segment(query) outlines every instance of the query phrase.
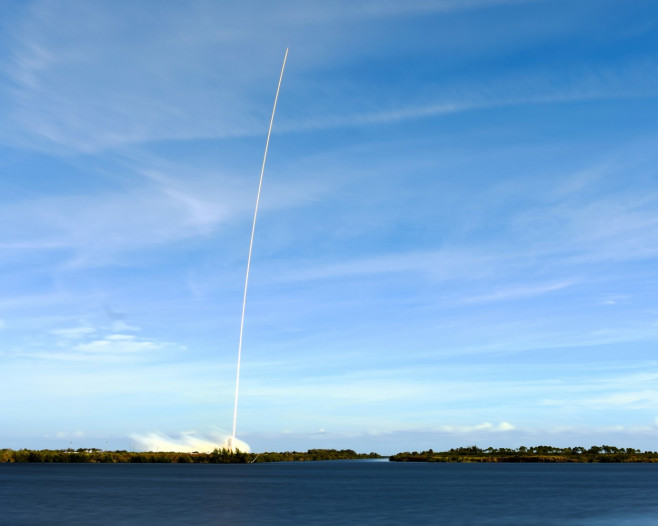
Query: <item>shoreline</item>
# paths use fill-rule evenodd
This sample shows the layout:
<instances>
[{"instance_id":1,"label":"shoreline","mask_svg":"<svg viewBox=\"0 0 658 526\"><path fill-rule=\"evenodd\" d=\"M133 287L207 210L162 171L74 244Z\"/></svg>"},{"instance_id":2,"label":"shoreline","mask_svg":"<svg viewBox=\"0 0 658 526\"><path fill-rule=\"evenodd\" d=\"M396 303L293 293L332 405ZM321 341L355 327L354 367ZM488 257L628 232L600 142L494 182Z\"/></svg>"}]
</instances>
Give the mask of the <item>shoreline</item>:
<instances>
[{"instance_id":1,"label":"shoreline","mask_svg":"<svg viewBox=\"0 0 658 526\"><path fill-rule=\"evenodd\" d=\"M391 456L389 460L395 462L438 462L461 463L658 463L658 452L643 451L632 448L619 448L611 446L593 446L588 449L582 447L564 448L557 448L550 446L521 447L517 449L502 448L496 449L492 448L482 449L475 446L463 448L458 448L442 452L435 452L431 450L420 452L404 452Z\"/></svg>"}]
</instances>

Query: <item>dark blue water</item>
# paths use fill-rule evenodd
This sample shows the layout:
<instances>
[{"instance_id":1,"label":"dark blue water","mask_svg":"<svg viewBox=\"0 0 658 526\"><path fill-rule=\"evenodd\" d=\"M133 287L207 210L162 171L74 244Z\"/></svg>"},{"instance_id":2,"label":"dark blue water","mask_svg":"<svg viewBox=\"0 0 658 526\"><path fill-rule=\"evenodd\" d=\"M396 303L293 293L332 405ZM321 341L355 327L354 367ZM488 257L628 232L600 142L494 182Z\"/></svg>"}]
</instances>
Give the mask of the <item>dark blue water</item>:
<instances>
[{"instance_id":1,"label":"dark blue water","mask_svg":"<svg viewBox=\"0 0 658 526\"><path fill-rule=\"evenodd\" d=\"M141 464L0 464L0 525L98 525L121 524L194 525L217 524L428 524L461 525L658 525L658 464L405 464L376 461L334 461L240 465Z\"/></svg>"}]
</instances>

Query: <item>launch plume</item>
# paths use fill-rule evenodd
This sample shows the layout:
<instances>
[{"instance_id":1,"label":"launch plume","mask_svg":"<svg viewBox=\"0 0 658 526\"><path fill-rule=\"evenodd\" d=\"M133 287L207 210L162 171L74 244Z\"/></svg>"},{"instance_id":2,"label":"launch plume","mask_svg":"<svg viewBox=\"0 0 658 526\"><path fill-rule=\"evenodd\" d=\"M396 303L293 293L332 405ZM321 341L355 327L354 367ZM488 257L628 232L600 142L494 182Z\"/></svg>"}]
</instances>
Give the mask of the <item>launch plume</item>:
<instances>
[{"instance_id":1,"label":"launch plume","mask_svg":"<svg viewBox=\"0 0 658 526\"><path fill-rule=\"evenodd\" d=\"M235 394L233 423L231 436L229 438L228 447L232 452L237 448L236 437L237 414L239 391L240 369L242 349L244 322L247 292L251 259L256 222L265 167L271 133L280 89L286 62L288 53L288 47L286 49L276 93L270 122L266 142L261 171L252 227L247 263L240 329Z\"/></svg>"},{"instance_id":2,"label":"launch plume","mask_svg":"<svg viewBox=\"0 0 658 526\"><path fill-rule=\"evenodd\" d=\"M142 435L138 434L131 435L131 439L135 441L138 449L146 451L176 452L187 453L197 452L202 453L209 453L218 448L229 448L231 442L235 448L246 453L250 451L249 445L244 442L237 440L232 441L229 435L217 433L213 433L206 435L202 435L192 432L184 432L174 436L170 436L162 433L154 432Z\"/></svg>"}]
</instances>

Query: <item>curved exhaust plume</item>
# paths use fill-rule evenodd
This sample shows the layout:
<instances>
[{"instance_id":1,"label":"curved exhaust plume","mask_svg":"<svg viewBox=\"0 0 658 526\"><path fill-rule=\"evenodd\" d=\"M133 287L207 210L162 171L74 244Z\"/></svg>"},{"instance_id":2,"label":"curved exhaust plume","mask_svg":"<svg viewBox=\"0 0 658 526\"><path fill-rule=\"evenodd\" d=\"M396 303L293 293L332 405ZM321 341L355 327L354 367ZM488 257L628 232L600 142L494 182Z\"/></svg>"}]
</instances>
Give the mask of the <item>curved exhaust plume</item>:
<instances>
[{"instance_id":1,"label":"curved exhaust plume","mask_svg":"<svg viewBox=\"0 0 658 526\"><path fill-rule=\"evenodd\" d=\"M254 237L256 222L265 167L274 117L288 52L288 48L286 48L283 63L277 88L267 137L263 159L252 227L248 256L244 290L240 330L235 393L234 412L232 432L228 442L228 449L234 451L236 444L236 431L239 388L241 358L243 335L245 311L248 283Z\"/></svg>"}]
</instances>

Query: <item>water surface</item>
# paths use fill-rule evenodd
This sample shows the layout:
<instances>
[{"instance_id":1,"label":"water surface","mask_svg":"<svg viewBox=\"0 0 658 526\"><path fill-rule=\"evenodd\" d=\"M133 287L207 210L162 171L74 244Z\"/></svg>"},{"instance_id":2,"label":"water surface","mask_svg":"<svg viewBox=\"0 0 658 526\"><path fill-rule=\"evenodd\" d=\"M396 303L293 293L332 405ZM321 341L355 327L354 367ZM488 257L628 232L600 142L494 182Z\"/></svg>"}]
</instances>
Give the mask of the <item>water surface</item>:
<instances>
[{"instance_id":1,"label":"water surface","mask_svg":"<svg viewBox=\"0 0 658 526\"><path fill-rule=\"evenodd\" d=\"M239 465L213 464L0 464L0 523L9 525L64 524L77 525L142 524L174 525L197 524L367 524L524 525L658 525L658 464L452 464L396 463L377 461L328 461Z\"/></svg>"}]
</instances>

